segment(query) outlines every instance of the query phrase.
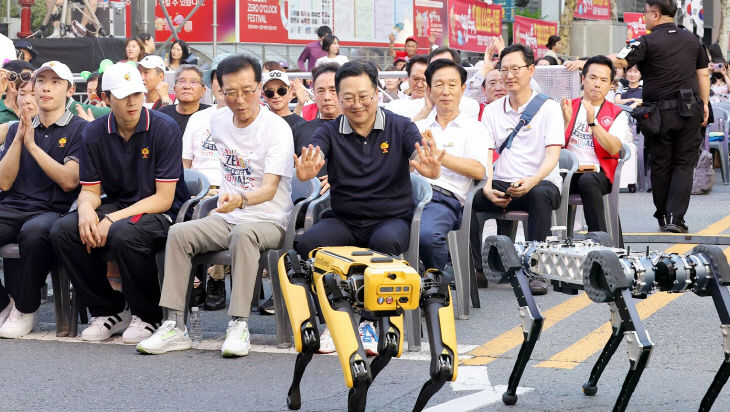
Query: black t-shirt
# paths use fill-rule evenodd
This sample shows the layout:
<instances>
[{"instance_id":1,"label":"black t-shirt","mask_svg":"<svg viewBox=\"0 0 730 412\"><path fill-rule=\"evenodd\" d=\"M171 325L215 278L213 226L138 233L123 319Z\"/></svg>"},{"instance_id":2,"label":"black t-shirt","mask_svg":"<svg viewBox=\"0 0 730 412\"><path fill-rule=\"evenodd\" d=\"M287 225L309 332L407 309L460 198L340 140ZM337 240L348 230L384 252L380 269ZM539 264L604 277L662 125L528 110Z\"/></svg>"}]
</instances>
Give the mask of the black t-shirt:
<instances>
[{"instance_id":1,"label":"black t-shirt","mask_svg":"<svg viewBox=\"0 0 730 412\"><path fill-rule=\"evenodd\" d=\"M294 148L297 156L301 156L301 148L307 146L312 142L312 138L319 127L333 120L334 119L324 119L316 118L310 121L303 121L296 125L293 129ZM327 161L318 174L318 176L322 176L327 175Z\"/></svg>"},{"instance_id":2,"label":"black t-shirt","mask_svg":"<svg viewBox=\"0 0 730 412\"><path fill-rule=\"evenodd\" d=\"M181 138L185 131L186 126L190 117L194 113L188 114L182 114L178 113L176 109L176 105L168 105L160 107L157 111L161 112L171 117L178 125L182 134L181 133ZM200 111L210 107L210 105L204 104L200 104L197 111Z\"/></svg>"},{"instance_id":3,"label":"black t-shirt","mask_svg":"<svg viewBox=\"0 0 730 412\"><path fill-rule=\"evenodd\" d=\"M696 70L708 67L709 61L703 46L691 32L679 28L673 23L667 23L656 26L652 32L633 41L627 47L628 53L623 57L628 63L629 67L637 63L642 76L643 82L643 101L652 102L678 97L677 92L681 89L691 89L699 96L699 88ZM617 56L621 57L622 53Z\"/></svg>"},{"instance_id":4,"label":"black t-shirt","mask_svg":"<svg viewBox=\"0 0 730 412\"><path fill-rule=\"evenodd\" d=\"M287 123L292 130L293 131L296 126L302 123L306 122L302 117L296 114L292 113L292 114L282 117Z\"/></svg>"},{"instance_id":5,"label":"black t-shirt","mask_svg":"<svg viewBox=\"0 0 730 412\"><path fill-rule=\"evenodd\" d=\"M621 94L621 98L624 99L636 98L641 99L642 97L642 87L639 87L635 88L628 88L622 93Z\"/></svg>"}]
</instances>

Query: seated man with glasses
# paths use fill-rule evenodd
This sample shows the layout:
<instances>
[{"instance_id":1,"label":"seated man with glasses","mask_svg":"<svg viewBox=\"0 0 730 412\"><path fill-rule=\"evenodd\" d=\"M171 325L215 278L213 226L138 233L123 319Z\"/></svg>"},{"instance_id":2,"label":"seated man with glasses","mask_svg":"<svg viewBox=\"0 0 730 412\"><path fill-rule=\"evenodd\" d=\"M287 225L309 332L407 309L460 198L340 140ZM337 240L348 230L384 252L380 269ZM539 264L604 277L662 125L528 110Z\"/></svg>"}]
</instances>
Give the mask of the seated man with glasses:
<instances>
[{"instance_id":1,"label":"seated man with glasses","mask_svg":"<svg viewBox=\"0 0 730 412\"><path fill-rule=\"evenodd\" d=\"M555 101L547 99L539 108L530 123L519 129L511 144L501 150L493 174L482 191L475 196L474 209L478 212L526 211L530 214L527 226L527 240L544 241L550 233L552 210L559 208L561 180L558 167L560 151L565 142L561 106ZM537 94L530 86L530 80L535 72L534 55L531 49L521 44L513 44L505 48L500 55L500 72L508 94L489 105L484 110L482 121L494 139L495 147L499 149L512 133L523 113ZM545 281L534 279L529 283L534 294L543 294L547 292Z\"/></svg>"},{"instance_id":2,"label":"seated man with glasses","mask_svg":"<svg viewBox=\"0 0 730 412\"><path fill-rule=\"evenodd\" d=\"M262 88L263 99L273 113L281 117L285 120L292 130L299 124L306 121L300 116L290 111L289 104L293 96L293 90L289 81L287 74L279 70L274 70L263 74Z\"/></svg>"},{"instance_id":3,"label":"seated man with glasses","mask_svg":"<svg viewBox=\"0 0 730 412\"><path fill-rule=\"evenodd\" d=\"M260 251L280 247L292 207L291 194L292 159L294 155L291 130L282 118L263 108L260 103L261 66L255 58L247 55L234 55L221 60L214 73L222 88L227 107L218 109L211 117L211 139L215 145L221 165L222 174L218 208L207 217L178 224L171 229L166 246L165 271L160 306L168 309L168 317L152 336L136 345L138 352L156 354L191 348L192 343L185 326L186 295L191 274L191 259L195 254L230 249L232 258L232 295L228 313L231 317L221 351L223 357L246 356L250 348L248 318L258 271Z\"/></svg>"},{"instance_id":4,"label":"seated man with glasses","mask_svg":"<svg viewBox=\"0 0 730 412\"><path fill-rule=\"evenodd\" d=\"M199 111L209 108L210 105L200 103L206 89L205 85L202 82L203 76L203 72L197 65L183 64L178 69L176 73L174 90L178 103L174 105L163 106L158 108L157 110L171 117L179 126L181 133L184 133L191 115Z\"/></svg>"},{"instance_id":5,"label":"seated man with glasses","mask_svg":"<svg viewBox=\"0 0 730 412\"><path fill-rule=\"evenodd\" d=\"M427 56L422 55L416 55L407 62L405 69L408 75L407 82L409 87L408 89L410 94L409 98L392 100L383 107L388 110L394 113L411 119L417 115L424 106L424 98L426 86L426 79L424 74L428 64Z\"/></svg>"},{"instance_id":6,"label":"seated man with glasses","mask_svg":"<svg viewBox=\"0 0 730 412\"><path fill-rule=\"evenodd\" d=\"M324 246L354 246L365 247L391 255L399 255L407 250L409 243L410 224L415 207L410 179L411 167L427 178L440 177L442 154L433 142L423 141L415 125L409 119L378 108L377 69L373 63L354 61L343 64L335 76L335 86L343 115L321 126L315 133L310 144L296 160L296 171L298 179L305 181L316 176L327 160L332 209L299 239L296 251L305 258L313 248ZM371 322L361 325L361 338L367 352L373 354L377 352L377 342ZM326 330L320 346L331 348L331 338Z\"/></svg>"}]
</instances>

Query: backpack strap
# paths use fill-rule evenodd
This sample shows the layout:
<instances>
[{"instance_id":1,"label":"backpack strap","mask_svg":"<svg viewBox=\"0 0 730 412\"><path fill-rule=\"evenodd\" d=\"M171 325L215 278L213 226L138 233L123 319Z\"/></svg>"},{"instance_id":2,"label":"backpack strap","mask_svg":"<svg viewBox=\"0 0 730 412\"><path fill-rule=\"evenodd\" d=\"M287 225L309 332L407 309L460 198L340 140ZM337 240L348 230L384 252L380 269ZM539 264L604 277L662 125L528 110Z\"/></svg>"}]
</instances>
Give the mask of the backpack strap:
<instances>
[{"instance_id":1,"label":"backpack strap","mask_svg":"<svg viewBox=\"0 0 730 412\"><path fill-rule=\"evenodd\" d=\"M499 153L502 153L505 149L509 149L515 137L524 125L528 125L541 107L549 98L546 94L537 94L529 103L523 112L518 123L508 137L503 143L499 149Z\"/></svg>"}]
</instances>

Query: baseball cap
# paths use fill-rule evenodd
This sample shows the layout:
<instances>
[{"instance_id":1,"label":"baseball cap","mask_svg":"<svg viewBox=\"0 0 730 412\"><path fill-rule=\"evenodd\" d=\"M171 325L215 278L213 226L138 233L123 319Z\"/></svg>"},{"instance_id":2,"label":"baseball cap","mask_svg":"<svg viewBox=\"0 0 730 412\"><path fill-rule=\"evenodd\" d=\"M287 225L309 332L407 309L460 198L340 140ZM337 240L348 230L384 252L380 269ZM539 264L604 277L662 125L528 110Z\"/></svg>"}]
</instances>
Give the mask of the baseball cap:
<instances>
[{"instance_id":1,"label":"baseball cap","mask_svg":"<svg viewBox=\"0 0 730 412\"><path fill-rule=\"evenodd\" d=\"M262 79L262 87L266 85L269 81L276 80L281 80L286 86L290 86L290 83L287 74L283 72L278 70L274 70L263 74Z\"/></svg>"},{"instance_id":2,"label":"baseball cap","mask_svg":"<svg viewBox=\"0 0 730 412\"><path fill-rule=\"evenodd\" d=\"M166 68L165 64L161 56L154 55L147 55L138 63L143 67L150 69L156 68L164 72Z\"/></svg>"},{"instance_id":3,"label":"baseball cap","mask_svg":"<svg viewBox=\"0 0 730 412\"><path fill-rule=\"evenodd\" d=\"M212 72L216 70L220 62L226 58L234 55L230 53L223 53L217 55L213 60L209 69L204 72L203 81L208 87L212 87Z\"/></svg>"},{"instance_id":4,"label":"baseball cap","mask_svg":"<svg viewBox=\"0 0 730 412\"><path fill-rule=\"evenodd\" d=\"M288 69L288 67L289 67L287 62L285 61L279 61L280 66L283 68Z\"/></svg>"},{"instance_id":5,"label":"baseball cap","mask_svg":"<svg viewBox=\"0 0 730 412\"><path fill-rule=\"evenodd\" d=\"M118 63L111 66L106 69L102 78L102 90L109 91L118 99L122 99L132 94L140 92L145 93L146 91L140 72L132 65L124 63Z\"/></svg>"},{"instance_id":6,"label":"baseball cap","mask_svg":"<svg viewBox=\"0 0 730 412\"><path fill-rule=\"evenodd\" d=\"M50 61L45 63L33 73L33 78L34 83L37 76L42 72L50 70L54 72L60 79L67 80L72 85L74 85L74 80L73 75L71 71L68 66L58 61Z\"/></svg>"},{"instance_id":7,"label":"baseball cap","mask_svg":"<svg viewBox=\"0 0 730 412\"><path fill-rule=\"evenodd\" d=\"M404 43L408 42L409 41L413 41L417 43L418 43L417 39L415 37L411 36L406 38Z\"/></svg>"},{"instance_id":8,"label":"baseball cap","mask_svg":"<svg viewBox=\"0 0 730 412\"><path fill-rule=\"evenodd\" d=\"M25 40L20 40L15 42L15 48L18 49L24 49L31 53L32 58L36 58L38 56L38 52L34 49L32 44L29 41Z\"/></svg>"}]
</instances>

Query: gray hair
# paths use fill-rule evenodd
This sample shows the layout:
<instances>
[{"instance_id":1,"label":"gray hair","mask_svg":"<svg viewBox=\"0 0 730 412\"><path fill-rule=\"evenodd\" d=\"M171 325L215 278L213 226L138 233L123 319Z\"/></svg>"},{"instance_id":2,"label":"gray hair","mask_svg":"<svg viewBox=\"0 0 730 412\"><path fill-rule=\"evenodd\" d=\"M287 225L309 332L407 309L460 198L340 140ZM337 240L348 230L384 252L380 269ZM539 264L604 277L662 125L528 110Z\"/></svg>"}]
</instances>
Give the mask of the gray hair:
<instances>
[{"instance_id":1,"label":"gray hair","mask_svg":"<svg viewBox=\"0 0 730 412\"><path fill-rule=\"evenodd\" d=\"M177 70L175 73L175 83L177 83L177 81L182 72L187 71L192 71L196 72L199 76L201 80L201 84L204 88L206 86L205 85L202 81L204 76L204 72L203 71L199 66L191 64L182 64Z\"/></svg>"}]
</instances>

